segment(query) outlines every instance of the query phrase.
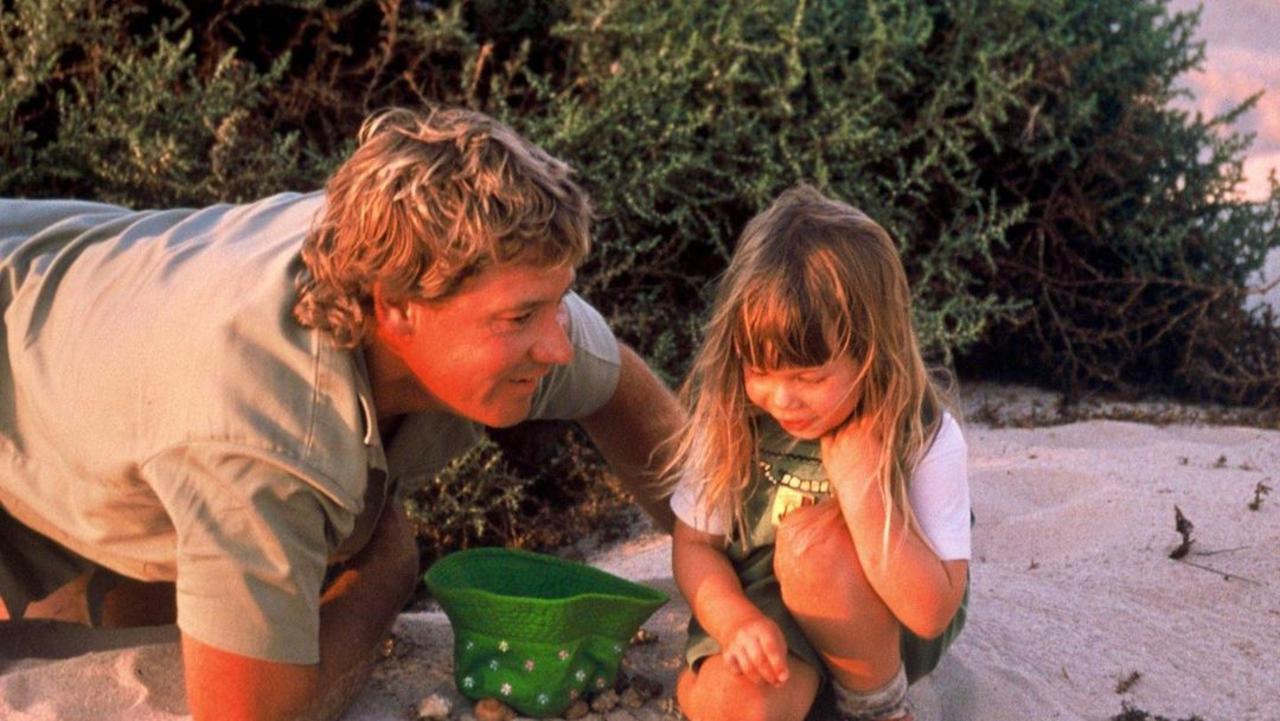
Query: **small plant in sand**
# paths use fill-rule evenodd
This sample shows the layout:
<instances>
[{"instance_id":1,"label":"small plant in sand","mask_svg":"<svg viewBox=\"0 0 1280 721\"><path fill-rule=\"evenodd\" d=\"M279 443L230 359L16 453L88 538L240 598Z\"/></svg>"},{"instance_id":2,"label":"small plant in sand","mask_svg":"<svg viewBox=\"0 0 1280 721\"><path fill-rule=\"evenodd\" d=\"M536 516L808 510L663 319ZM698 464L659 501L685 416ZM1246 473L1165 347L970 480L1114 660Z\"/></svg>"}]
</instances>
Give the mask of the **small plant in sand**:
<instances>
[{"instance_id":1,"label":"small plant in sand","mask_svg":"<svg viewBox=\"0 0 1280 721\"><path fill-rule=\"evenodd\" d=\"M1253 500L1246 505L1250 510L1255 511L1260 510L1263 500L1272 490L1270 486L1260 481L1255 486Z\"/></svg>"},{"instance_id":2,"label":"small plant in sand","mask_svg":"<svg viewBox=\"0 0 1280 721\"><path fill-rule=\"evenodd\" d=\"M1181 543L1169 553L1169 558L1176 560L1183 559L1189 552L1194 540L1190 537L1195 525L1183 514L1179 507L1175 505L1175 529L1181 536Z\"/></svg>"},{"instance_id":3,"label":"small plant in sand","mask_svg":"<svg viewBox=\"0 0 1280 721\"><path fill-rule=\"evenodd\" d=\"M1167 717L1159 715L1155 715L1134 706L1126 701L1122 703L1122 712L1110 718L1110 721L1204 721L1204 719L1198 715L1194 715L1180 719L1171 719Z\"/></svg>"},{"instance_id":4,"label":"small plant in sand","mask_svg":"<svg viewBox=\"0 0 1280 721\"><path fill-rule=\"evenodd\" d=\"M1142 677L1141 673L1137 671L1133 671L1126 676L1118 681L1115 690L1116 694L1122 694L1126 693L1132 689Z\"/></svg>"}]
</instances>

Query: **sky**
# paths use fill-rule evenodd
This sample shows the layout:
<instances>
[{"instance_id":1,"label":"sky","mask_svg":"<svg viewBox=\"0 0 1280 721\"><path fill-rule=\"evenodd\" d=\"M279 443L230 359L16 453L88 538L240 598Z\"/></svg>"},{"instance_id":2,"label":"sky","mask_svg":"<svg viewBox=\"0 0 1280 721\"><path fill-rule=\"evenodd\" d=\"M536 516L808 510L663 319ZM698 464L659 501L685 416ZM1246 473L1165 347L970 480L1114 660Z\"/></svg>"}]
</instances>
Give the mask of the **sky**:
<instances>
[{"instance_id":1,"label":"sky","mask_svg":"<svg viewBox=\"0 0 1280 721\"><path fill-rule=\"evenodd\" d=\"M1180 103L1189 109L1199 110L1207 116L1219 114L1260 90L1266 91L1255 109L1241 118L1236 125L1237 131L1257 133L1245 163L1246 182L1243 195L1250 199L1264 199L1268 193L1267 174L1273 168L1280 169L1280 0L1205 0L1197 37L1206 42L1206 61L1202 70L1185 75L1181 82L1195 97ZM1189 11L1201 6L1199 0L1170 0L1170 11Z\"/></svg>"}]
</instances>

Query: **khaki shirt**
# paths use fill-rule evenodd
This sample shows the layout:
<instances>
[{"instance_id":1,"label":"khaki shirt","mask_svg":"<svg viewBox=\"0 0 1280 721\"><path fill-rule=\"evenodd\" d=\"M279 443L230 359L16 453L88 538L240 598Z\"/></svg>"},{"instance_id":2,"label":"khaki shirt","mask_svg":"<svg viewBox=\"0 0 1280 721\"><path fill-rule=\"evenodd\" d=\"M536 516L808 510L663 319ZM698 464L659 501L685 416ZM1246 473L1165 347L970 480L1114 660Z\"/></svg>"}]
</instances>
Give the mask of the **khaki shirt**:
<instances>
[{"instance_id":1,"label":"khaki shirt","mask_svg":"<svg viewBox=\"0 0 1280 721\"><path fill-rule=\"evenodd\" d=\"M177 582L178 623L184 632L222 650L275 661L312 664L318 660L318 602L325 566L362 546L389 487L411 487L472 446L482 431L475 423L442 413L407 418L385 451L380 443L361 352L336 349L322 333L301 327L292 318L299 248L324 200L322 193L277 195L252 204L165 211L133 211L112 205L64 201L0 201L0 306L5 309L0 357L0 503L13 517L88 559L133 578ZM579 418L600 407L612 394L617 380L618 346L600 315L573 295L567 299L575 359L545 378L534 401L533 418Z\"/></svg>"}]
</instances>

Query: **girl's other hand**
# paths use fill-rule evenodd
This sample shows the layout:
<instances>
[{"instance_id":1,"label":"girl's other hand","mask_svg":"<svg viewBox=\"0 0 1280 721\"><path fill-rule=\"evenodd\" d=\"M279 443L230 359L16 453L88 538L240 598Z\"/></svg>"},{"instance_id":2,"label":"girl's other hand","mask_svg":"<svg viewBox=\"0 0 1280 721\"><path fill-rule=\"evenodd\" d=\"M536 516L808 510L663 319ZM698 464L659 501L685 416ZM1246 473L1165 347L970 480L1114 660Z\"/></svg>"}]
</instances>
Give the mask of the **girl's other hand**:
<instances>
[{"instance_id":1,"label":"girl's other hand","mask_svg":"<svg viewBox=\"0 0 1280 721\"><path fill-rule=\"evenodd\" d=\"M731 631L722 653L728 667L734 672L745 676L754 683L764 683L777 687L782 685L790 678L786 659L787 649L785 638L776 623L763 615L756 615L746 620Z\"/></svg>"},{"instance_id":2,"label":"girl's other hand","mask_svg":"<svg viewBox=\"0 0 1280 721\"><path fill-rule=\"evenodd\" d=\"M883 443L870 418L865 415L854 417L821 438L820 442L822 461L830 482L837 491L847 491L866 487L871 482L884 452Z\"/></svg>"}]
</instances>

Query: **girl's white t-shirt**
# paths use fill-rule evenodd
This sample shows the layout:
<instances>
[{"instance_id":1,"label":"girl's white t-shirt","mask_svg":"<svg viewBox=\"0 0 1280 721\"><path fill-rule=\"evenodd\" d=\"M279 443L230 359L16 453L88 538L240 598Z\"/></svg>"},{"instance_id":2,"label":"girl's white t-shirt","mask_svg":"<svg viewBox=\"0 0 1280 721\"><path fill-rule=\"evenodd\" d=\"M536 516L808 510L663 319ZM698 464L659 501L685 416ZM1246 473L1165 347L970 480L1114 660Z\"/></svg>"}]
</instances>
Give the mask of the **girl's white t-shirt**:
<instances>
[{"instance_id":1,"label":"girl's white t-shirt","mask_svg":"<svg viewBox=\"0 0 1280 721\"><path fill-rule=\"evenodd\" d=\"M941 560L971 559L971 510L967 468L967 445L959 424L949 413L945 412L937 434L912 473L908 489L908 498L923 533ZM679 481L670 502L675 515L683 522L696 530L715 535L726 535L730 524L724 513L716 513L700 507L698 482L686 474Z\"/></svg>"}]
</instances>

